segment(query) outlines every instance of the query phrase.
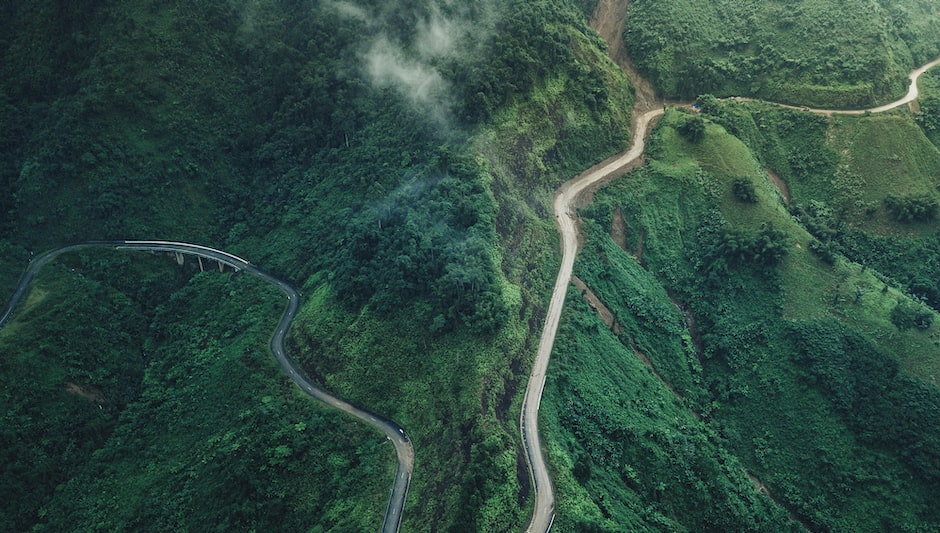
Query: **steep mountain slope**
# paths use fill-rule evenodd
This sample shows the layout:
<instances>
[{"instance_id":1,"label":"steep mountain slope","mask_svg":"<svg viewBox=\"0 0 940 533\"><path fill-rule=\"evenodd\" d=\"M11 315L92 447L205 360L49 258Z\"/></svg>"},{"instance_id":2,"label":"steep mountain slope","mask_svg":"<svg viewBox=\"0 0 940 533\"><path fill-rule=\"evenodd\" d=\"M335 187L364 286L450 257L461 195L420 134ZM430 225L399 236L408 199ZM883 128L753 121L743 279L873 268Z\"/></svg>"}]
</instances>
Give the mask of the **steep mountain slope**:
<instances>
[{"instance_id":1,"label":"steep mountain slope","mask_svg":"<svg viewBox=\"0 0 940 533\"><path fill-rule=\"evenodd\" d=\"M605 56L606 44L587 27L598 1L564 0L380 2L373 0L65 1L53 3L13 2L0 8L0 291L7 293L33 252L81 240L145 237L190 240L228 249L298 284L306 302L288 344L305 370L332 390L405 426L416 447L415 471L402 528L411 531L520 530L527 520L532 496L515 420L559 257L550 201L557 185L627 145L634 96L624 72ZM925 99L915 122L905 110L889 116L829 119L763 104L705 99L702 116L671 110L651 140L649 164L599 195L584 213L585 244L549 375L542 419L558 492L558 530L936 530L937 458L937 261L935 100ZM393 470L392 451L379 436L300 397L263 350L281 305L266 287L169 258L82 254L65 257L38 280L20 315L0 332L0 429L8 469L0 479L2 529L255 529L372 530L380 525ZM665 95L693 98L702 92L733 93L834 107L881 101L898 92L909 67L937 53L937 19L928 0L805 2L633 2L626 21L626 53ZM765 170L790 189L779 196Z\"/></svg>"},{"instance_id":2,"label":"steep mountain slope","mask_svg":"<svg viewBox=\"0 0 940 533\"><path fill-rule=\"evenodd\" d=\"M414 4L265 1L91 4L77 1L45 6L22 3L3 6L0 103L3 131L3 288L7 292L32 251L80 240L146 237L188 240L224 247L303 285L307 303L291 344L308 372L349 399L404 423L420 452L404 525L407 529L500 529L522 526L529 494L515 429L515 399L552 269L554 237L544 215L551 191L566 175L612 153L626 142L631 100L627 84L577 9L560 0L457 6L445 1ZM387 482L389 454L372 439L331 415L310 414L292 398L251 391L284 390L284 377L262 373L249 344L265 345L261 320L269 306L239 292L246 314L211 300L227 341L214 343L212 312L168 312L184 298L195 303L197 291L247 291L263 302L266 292L193 274L196 264L184 264L174 284L138 291L132 278L157 276L131 258L91 260L80 256L55 295L67 307L87 275L107 285L113 261L129 265L113 289L129 298L144 327L131 333L104 329L64 360L50 359L49 390L74 382L85 391L107 385L79 370L95 361L92 339L116 335L131 344L109 348L108 369L121 353L142 368L99 436L68 467L49 454L51 474L31 488L31 499L3 498L18 507L11 529L70 521L74 527L117 527L121 524L179 524L199 500L219 502L201 518L236 528L264 526L275 511L322 528L361 528L376 521L375 489ZM253 375L232 405L240 421L225 409L198 408L226 389L217 372L231 363L233 376ZM27 355L38 326L23 316L4 330L7 350ZM15 402L8 414L23 424L8 436L27 450L41 425L23 412L29 402ZM298 418L310 428L341 427L342 440L301 444ZM314 475L339 481L347 474L364 481L338 490L329 481L314 491L300 464L312 460ZM272 473L253 478L248 496L222 472L248 468ZM27 384L27 366L13 367L5 397ZM67 412L81 397L58 393L49 410ZM75 506L81 487L94 485L106 497ZM160 392L183 433L150 431L167 425ZM204 459L181 467L174 458L183 444ZM76 313L47 313L58 331L66 332ZM219 454L231 444L257 449L260 455ZM167 505L155 508L138 488L164 494ZM69 448L70 436L52 434L50 450ZM185 352L220 362L192 367ZM237 510L221 504L241 498L258 504ZM362 443L345 456L334 448L359 438ZM137 432L136 454L125 448L127 432ZM51 282L39 279L34 294L52 291ZM207 372L183 387L179 376ZM128 478L125 492L108 480ZM271 419L264 425L253 423L258 412ZM127 458L104 468L114 454Z\"/></svg>"},{"instance_id":3,"label":"steep mountain slope","mask_svg":"<svg viewBox=\"0 0 940 533\"><path fill-rule=\"evenodd\" d=\"M928 0L851 0L843 1L811 0L798 2L774 1L737 1L696 2L688 0L639 0L632 2L624 36L629 53L641 71L648 76L658 90L671 97L691 99L703 93L752 96L799 105L860 108L903 94L905 74L915 66L926 62L940 53L936 38L940 28L935 5Z\"/></svg>"},{"instance_id":4,"label":"steep mountain slope","mask_svg":"<svg viewBox=\"0 0 940 533\"><path fill-rule=\"evenodd\" d=\"M820 530L930 530L940 522L931 502L939 487L940 434L937 430L937 314L891 278L911 267L890 255L881 255L872 228L919 243L905 260L929 265L938 221L891 222L889 194L903 194L909 189L936 196L932 173L908 173L890 189L878 187L879 164L860 165L862 151L876 162L883 143L894 143L876 133L887 124L900 123L918 157L895 156L902 162L931 161L935 153L908 115L827 120L768 105L711 102L704 108L709 118L671 111L653 135L648 164L600 192L585 217L589 238L577 274L592 292L592 308L575 296L562 336L546 412L560 488L559 529L779 530L786 528ZM790 179L790 206L764 169L774 154L794 153L796 143L815 144L822 163L808 169L795 165L775 168ZM852 191L874 206L874 211L848 208L838 199ZM742 132L754 151L711 119ZM703 120L704 133L693 137L687 124ZM849 136L834 134L847 128L872 133ZM864 175L870 186L858 176L846 186L845 173Z\"/></svg>"}]
</instances>

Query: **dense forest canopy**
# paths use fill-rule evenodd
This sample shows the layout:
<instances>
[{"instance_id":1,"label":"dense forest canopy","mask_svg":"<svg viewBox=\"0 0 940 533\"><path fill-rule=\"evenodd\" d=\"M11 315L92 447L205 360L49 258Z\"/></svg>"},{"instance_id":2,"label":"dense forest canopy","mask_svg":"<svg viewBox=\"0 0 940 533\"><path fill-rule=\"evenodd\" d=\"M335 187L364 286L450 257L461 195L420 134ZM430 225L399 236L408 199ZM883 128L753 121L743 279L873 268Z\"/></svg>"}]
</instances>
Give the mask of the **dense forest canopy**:
<instances>
[{"instance_id":1,"label":"dense forest canopy","mask_svg":"<svg viewBox=\"0 0 940 533\"><path fill-rule=\"evenodd\" d=\"M8 295L30 257L59 245L88 240L151 238L192 241L232 251L298 285L305 301L287 342L292 357L325 388L402 424L416 445L416 464L402 530L497 531L524 529L533 497L519 435L519 407L559 260L551 203L556 186L628 145L635 91L589 22L619 3L584 0L423 1L265 0L64 2L7 2L0 9L0 294ZM557 494L558 531L694 530L935 530L940 522L932 499L940 492L938 409L940 277L940 74L924 75L918 104L883 115L840 117L721 99L730 94L825 108L867 107L903 94L910 69L940 55L940 23L930 0L804 0L797 2L638 0L630 3L622 33L629 58L664 98L698 99L700 113L671 107L650 136L645 164L603 190L582 211L583 242L551 365L540 421ZM376 530L383 519L395 458L383 437L299 394L264 348L284 302L259 281L161 255L83 250L44 268L14 320L0 331L0 451L0 529Z\"/></svg>"},{"instance_id":2,"label":"dense forest canopy","mask_svg":"<svg viewBox=\"0 0 940 533\"><path fill-rule=\"evenodd\" d=\"M510 410L551 268L550 225L539 219L541 196L566 177L559 169L578 169L619 149L625 140L630 103L629 89L578 9L562 0L505 3L289 1L141 2L5 3L0 26L0 160L0 246L4 252L0 282L6 295L31 255L61 244L87 240L145 238L185 240L223 247L302 285L309 302L293 349L308 372L347 397L405 423L422 450L422 476L414 481L406 528L521 524L526 495ZM9 497L8 529L28 529L33 524L109 527L147 522L171 525L197 495L228 503L249 497L256 508L219 508L201 519L260 529L287 506L325 528L369 529L384 510L372 491L388 481L389 456L362 430L347 432L354 454L336 454L345 441L315 444L264 440L270 428L291 421L272 433L292 441L311 433L292 430L302 415L308 428L352 424L302 413L297 401L258 391L276 389L289 395L277 373L259 374L265 336L262 319L279 311L260 305L266 291L198 277L189 261L168 286L149 280L143 289L130 279L166 277L169 260L140 264L133 258L62 258L74 266L56 273L66 281L40 278L26 306L57 305L44 313L64 338L78 313L54 310L96 301L113 291L124 307L104 306L87 318L96 330L65 357L46 362L57 369L39 388L27 376L31 367L13 365L4 399L31 392L4 408L15 464L30 464L36 434L53 435L44 452L49 470L30 475L29 498ZM207 435L207 461L219 446L256 446L259 456L224 456L239 473L264 465L278 476L253 476L250 495L229 493L238 486L199 465L153 464L134 486L158 486L169 503L162 510L146 506L129 490L110 507L75 507L76 489L92 484L108 495L150 455L183 445L175 430L156 438L168 414L214 425ZM221 359L258 379L234 403L271 420L260 426L250 416L226 429L226 411L164 410L155 405L201 404L229 386L211 373L182 388L179 376L207 371L176 357L196 352ZM96 435L76 449L74 437L48 429L74 409L98 410L83 396L61 391L69 384L104 395L111 417L87 429ZM214 321L193 313L168 312L169 304L204 291L240 292L228 306L248 306L247 316L227 306ZM4 330L6 351L26 359L41 332L26 314ZM31 399L54 391L45 423L27 414ZM337 491L331 481L362 469L363 484ZM294 466L308 456L318 465L302 483ZM318 484L317 490L300 489L304 504L289 499L282 487ZM534 145L535 169L509 147ZM27 479L18 467L3 480L4 491ZM127 333L98 328L127 321L137 325ZM169 488L184 478L199 480L175 495ZM128 458L103 474L104 462L115 454ZM139 433L137 452L126 449L128 430ZM120 403L108 380L123 375ZM86 276L114 289L88 290ZM398 329L371 339L372 332L393 325ZM83 369L96 362L104 366L96 374ZM71 450L68 462L58 461L60 450ZM112 333L123 342L99 342ZM515 128L525 119L533 130Z\"/></svg>"},{"instance_id":3,"label":"dense forest canopy","mask_svg":"<svg viewBox=\"0 0 940 533\"><path fill-rule=\"evenodd\" d=\"M936 38L940 28L935 5L928 0L871 0L739 1L640 0L632 2L624 37L635 63L666 96L690 100L703 93L759 97L774 101L836 109L868 107L904 94L908 70L940 55L940 46Z\"/></svg>"}]
</instances>

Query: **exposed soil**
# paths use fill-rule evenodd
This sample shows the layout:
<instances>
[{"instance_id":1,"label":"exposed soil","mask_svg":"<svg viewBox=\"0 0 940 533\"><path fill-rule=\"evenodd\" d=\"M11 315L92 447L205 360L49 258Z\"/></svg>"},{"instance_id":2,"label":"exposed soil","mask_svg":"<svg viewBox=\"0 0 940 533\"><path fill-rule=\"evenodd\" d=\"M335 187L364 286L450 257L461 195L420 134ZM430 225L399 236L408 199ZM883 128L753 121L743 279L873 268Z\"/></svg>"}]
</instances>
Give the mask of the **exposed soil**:
<instances>
[{"instance_id":1,"label":"exposed soil","mask_svg":"<svg viewBox=\"0 0 940 533\"><path fill-rule=\"evenodd\" d=\"M602 301L587 287L585 283L576 276L572 276L571 279L591 308L596 311L598 315L608 328L610 328L615 333L619 333L622 329L610 309L604 305Z\"/></svg>"},{"instance_id":2,"label":"exposed soil","mask_svg":"<svg viewBox=\"0 0 940 533\"><path fill-rule=\"evenodd\" d=\"M755 485L760 493L772 498L768 489L757 476L750 472L747 473L749 477Z\"/></svg>"},{"instance_id":3,"label":"exposed soil","mask_svg":"<svg viewBox=\"0 0 940 533\"><path fill-rule=\"evenodd\" d=\"M657 97L651 85L635 68L630 59L622 38L623 30L630 4L629 0L600 0L593 14L590 25L607 43L608 56L623 69L635 92L635 101L632 110L630 138L634 140L639 130L639 121L644 114L655 109L664 108L664 101ZM593 203L594 192L611 181L615 176L597 182L583 192L576 201L576 207L581 208ZM622 175L637 167L642 166L645 162L641 157L623 167L617 175ZM599 163L583 173L586 174L605 165L620 155ZM579 229L578 235L579 241L583 245L583 238ZM650 131L653 125L651 123L646 131Z\"/></svg>"},{"instance_id":4,"label":"exposed soil","mask_svg":"<svg viewBox=\"0 0 940 533\"><path fill-rule=\"evenodd\" d=\"M768 167L764 169L771 182L781 194L784 199L786 204L789 204L791 199L790 192L787 183L776 173Z\"/></svg>"},{"instance_id":5,"label":"exposed soil","mask_svg":"<svg viewBox=\"0 0 940 533\"><path fill-rule=\"evenodd\" d=\"M636 101L633 114L638 115L662 105L662 100L657 98L651 84L638 73L630 59L628 51L623 41L622 35L630 4L629 0L600 0L593 14L590 25L607 43L609 57L623 69L636 92Z\"/></svg>"},{"instance_id":6,"label":"exposed soil","mask_svg":"<svg viewBox=\"0 0 940 533\"><path fill-rule=\"evenodd\" d=\"M626 247L626 225L624 216L622 210L619 208L613 212L613 220L610 234L613 241L622 249L626 252L632 254L632 252Z\"/></svg>"},{"instance_id":7,"label":"exposed soil","mask_svg":"<svg viewBox=\"0 0 940 533\"><path fill-rule=\"evenodd\" d=\"M106 399L102 391L99 387L93 386L83 387L73 382L66 382L64 386L66 392L76 395L99 404L105 403Z\"/></svg>"}]
</instances>

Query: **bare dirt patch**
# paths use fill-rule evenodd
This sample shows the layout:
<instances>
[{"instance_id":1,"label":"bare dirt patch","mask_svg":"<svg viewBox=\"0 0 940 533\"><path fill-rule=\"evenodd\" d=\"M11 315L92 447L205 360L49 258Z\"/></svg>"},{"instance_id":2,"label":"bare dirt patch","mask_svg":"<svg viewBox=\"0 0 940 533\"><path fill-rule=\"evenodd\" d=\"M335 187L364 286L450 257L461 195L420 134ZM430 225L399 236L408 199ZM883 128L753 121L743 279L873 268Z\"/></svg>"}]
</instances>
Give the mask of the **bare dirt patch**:
<instances>
[{"instance_id":1,"label":"bare dirt patch","mask_svg":"<svg viewBox=\"0 0 940 533\"><path fill-rule=\"evenodd\" d=\"M675 396L680 400L684 400L683 395L676 390L656 369L646 354L641 350L631 341L630 345L637 356L652 372L655 377ZM697 412L689 408L689 411L696 419L701 420L701 415Z\"/></svg>"},{"instance_id":2,"label":"bare dirt patch","mask_svg":"<svg viewBox=\"0 0 940 533\"><path fill-rule=\"evenodd\" d=\"M636 90L636 101L634 113L638 115L662 105L662 101L657 98L651 84L638 73L629 57L629 53L623 41L622 36L630 4L629 0L600 0L592 16L591 26L607 43L609 57L624 70L630 82Z\"/></svg>"},{"instance_id":3,"label":"bare dirt patch","mask_svg":"<svg viewBox=\"0 0 940 533\"><path fill-rule=\"evenodd\" d=\"M626 247L626 225L624 216L622 210L619 208L613 212L613 220L610 234L613 241L623 250L628 253L633 253Z\"/></svg>"},{"instance_id":4,"label":"bare dirt patch","mask_svg":"<svg viewBox=\"0 0 940 533\"><path fill-rule=\"evenodd\" d=\"M771 182L780 193L784 199L785 203L789 204L791 199L790 192L787 183L779 175L769 168L764 168L765 172Z\"/></svg>"},{"instance_id":5,"label":"bare dirt patch","mask_svg":"<svg viewBox=\"0 0 940 533\"><path fill-rule=\"evenodd\" d=\"M616 333L621 332L621 327L617 322L615 317L612 313L586 284L576 276L572 276L571 279L581 293L584 298L605 324L609 328Z\"/></svg>"},{"instance_id":6,"label":"bare dirt patch","mask_svg":"<svg viewBox=\"0 0 940 533\"><path fill-rule=\"evenodd\" d=\"M645 239L645 231L641 230L637 238L636 246L633 250L629 248L626 241L626 221L622 209L619 208L614 211L612 225L610 235L613 241L623 250L634 257L638 261L642 262L643 250Z\"/></svg>"},{"instance_id":7,"label":"bare dirt patch","mask_svg":"<svg viewBox=\"0 0 940 533\"><path fill-rule=\"evenodd\" d=\"M88 386L84 387L73 382L68 381L64 385L65 391L71 394L73 394L94 402L100 405L101 404L106 402L106 398L100 388L96 386Z\"/></svg>"},{"instance_id":8,"label":"bare dirt patch","mask_svg":"<svg viewBox=\"0 0 940 533\"><path fill-rule=\"evenodd\" d=\"M637 240L636 251L635 256L638 262L639 262L643 265L642 261L645 242L645 238L646 236L645 231L641 231L639 235Z\"/></svg>"}]
</instances>

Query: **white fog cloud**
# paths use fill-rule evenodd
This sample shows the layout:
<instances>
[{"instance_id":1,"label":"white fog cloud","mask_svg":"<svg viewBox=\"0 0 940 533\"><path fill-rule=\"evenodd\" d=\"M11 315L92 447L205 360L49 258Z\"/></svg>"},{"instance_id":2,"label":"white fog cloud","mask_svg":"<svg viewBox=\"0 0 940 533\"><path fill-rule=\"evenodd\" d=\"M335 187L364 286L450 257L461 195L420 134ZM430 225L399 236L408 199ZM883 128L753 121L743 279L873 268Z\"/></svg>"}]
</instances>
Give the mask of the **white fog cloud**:
<instances>
[{"instance_id":1,"label":"white fog cloud","mask_svg":"<svg viewBox=\"0 0 940 533\"><path fill-rule=\"evenodd\" d=\"M365 10L358 6L350 2L342 0L325 0L320 4L326 9L335 11L344 17L365 21L369 21L370 18Z\"/></svg>"},{"instance_id":2,"label":"white fog cloud","mask_svg":"<svg viewBox=\"0 0 940 533\"><path fill-rule=\"evenodd\" d=\"M451 96L451 86L435 68L415 58L409 58L401 48L381 36L373 44L366 56L366 70L373 85L380 87L394 87L418 109L429 114L434 120L443 125L449 121L449 104Z\"/></svg>"},{"instance_id":3,"label":"white fog cloud","mask_svg":"<svg viewBox=\"0 0 940 533\"><path fill-rule=\"evenodd\" d=\"M427 58L445 57L454 53L457 43L464 38L465 31L457 21L443 17L436 11L428 20L420 22L417 28L417 34L414 46L419 54Z\"/></svg>"},{"instance_id":4,"label":"white fog cloud","mask_svg":"<svg viewBox=\"0 0 940 533\"><path fill-rule=\"evenodd\" d=\"M475 15L471 16L469 8L464 4L451 0L438 0L432 3L430 12L414 25L405 41L391 40L388 35L401 33L388 27L389 13L408 8L392 1L375 12L366 9L349 0L320 0L321 7L335 12L345 18L364 22L368 32L375 37L367 38L361 53L363 68L368 80L374 87L395 89L420 112L424 113L441 126L450 127L454 121L451 115L454 99L451 85L441 73L438 66L463 54L475 53L479 42L483 41L490 32L493 24L490 15L493 11L490 0L479 0L474 6Z\"/></svg>"}]
</instances>

